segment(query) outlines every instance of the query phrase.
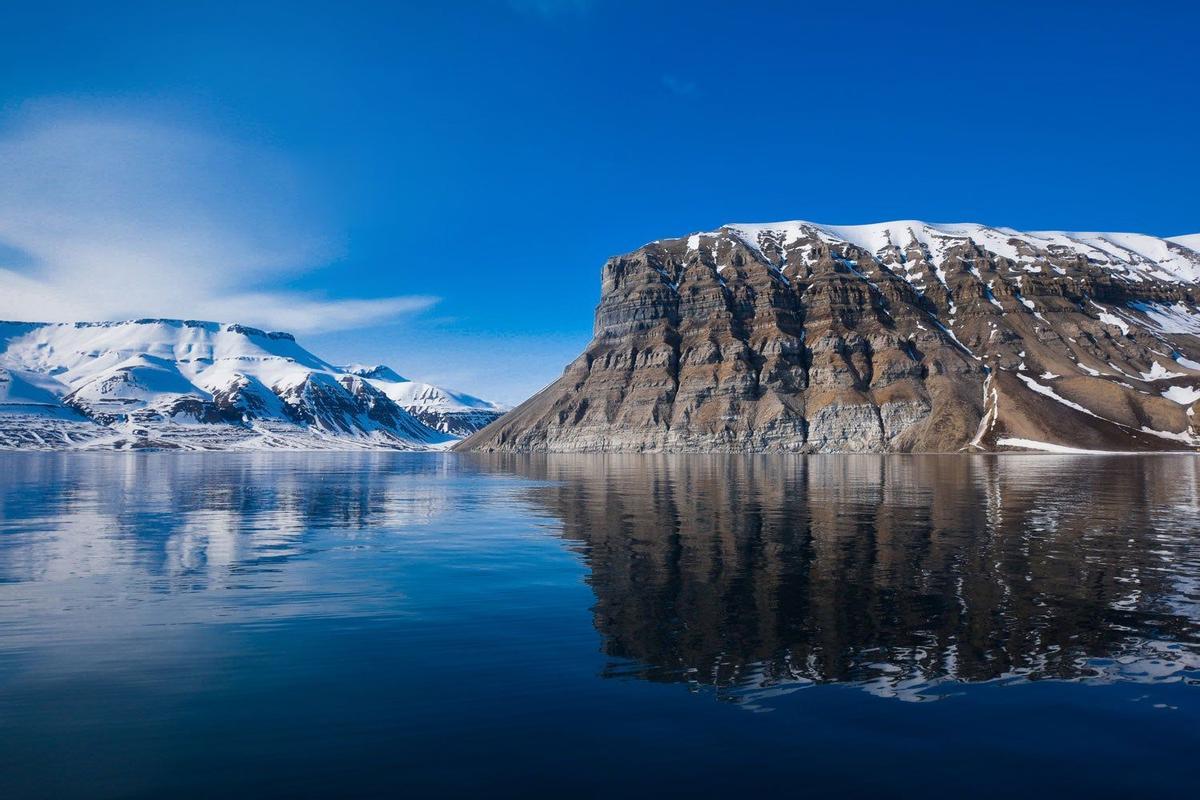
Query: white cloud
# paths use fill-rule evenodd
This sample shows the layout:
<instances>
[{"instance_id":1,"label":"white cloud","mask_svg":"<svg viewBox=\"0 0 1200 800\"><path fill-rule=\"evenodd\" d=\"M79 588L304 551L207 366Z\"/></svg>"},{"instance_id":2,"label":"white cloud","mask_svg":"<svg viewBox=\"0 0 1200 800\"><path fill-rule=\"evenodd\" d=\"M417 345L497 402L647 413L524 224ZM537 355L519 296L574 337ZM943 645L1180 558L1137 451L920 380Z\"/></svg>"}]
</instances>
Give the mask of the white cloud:
<instances>
[{"instance_id":1,"label":"white cloud","mask_svg":"<svg viewBox=\"0 0 1200 800\"><path fill-rule=\"evenodd\" d=\"M433 305L434 297L396 297L348 300L268 288L335 259L339 245L297 172L272 152L158 122L96 114L76 106L34 105L0 132L0 318L53 321L154 316L237 321L264 327L316 331L367 325Z\"/></svg>"},{"instance_id":2,"label":"white cloud","mask_svg":"<svg viewBox=\"0 0 1200 800\"><path fill-rule=\"evenodd\" d=\"M350 329L393 319L398 316L428 309L437 302L438 298L426 296L408 296L367 299L326 300L296 295L263 293L239 295L211 300L197 306L200 313L193 314L191 318L252 321L264 315L274 321L268 326L291 331L319 332Z\"/></svg>"}]
</instances>

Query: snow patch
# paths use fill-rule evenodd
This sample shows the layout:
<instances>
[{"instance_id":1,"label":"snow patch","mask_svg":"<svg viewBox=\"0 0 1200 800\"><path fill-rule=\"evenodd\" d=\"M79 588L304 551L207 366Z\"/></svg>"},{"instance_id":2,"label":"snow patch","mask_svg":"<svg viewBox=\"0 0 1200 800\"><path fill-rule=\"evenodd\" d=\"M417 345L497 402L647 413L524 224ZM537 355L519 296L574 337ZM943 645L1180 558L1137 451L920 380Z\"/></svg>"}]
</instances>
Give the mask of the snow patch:
<instances>
[{"instance_id":1,"label":"snow patch","mask_svg":"<svg viewBox=\"0 0 1200 800\"><path fill-rule=\"evenodd\" d=\"M1100 322L1120 329L1123 335L1128 335L1130 332L1130 327L1126 322L1110 313L1102 306L1092 301L1092 304L1098 311L1097 315Z\"/></svg>"},{"instance_id":2,"label":"snow patch","mask_svg":"<svg viewBox=\"0 0 1200 800\"><path fill-rule=\"evenodd\" d=\"M1032 391L1048 397L1068 407L1099 419L1103 418L1086 408L1057 394L1052 388L1038 383L1032 377L1025 375L1017 375Z\"/></svg>"},{"instance_id":3,"label":"snow patch","mask_svg":"<svg viewBox=\"0 0 1200 800\"><path fill-rule=\"evenodd\" d=\"M1176 354L1174 358L1177 364L1187 369L1200 372L1200 362L1193 361L1184 357L1180 354Z\"/></svg>"},{"instance_id":4,"label":"snow patch","mask_svg":"<svg viewBox=\"0 0 1200 800\"><path fill-rule=\"evenodd\" d=\"M1130 308L1144 314L1159 332L1170 334L1185 334L1200 335L1200 315L1195 308L1181 302L1172 305L1157 303L1134 302L1129 304Z\"/></svg>"},{"instance_id":5,"label":"snow patch","mask_svg":"<svg viewBox=\"0 0 1200 800\"><path fill-rule=\"evenodd\" d=\"M997 445L1052 453L1063 454L1112 455L1113 451L1105 451L1082 449L1051 443L1012 437L1004 437L997 441Z\"/></svg>"},{"instance_id":6,"label":"snow patch","mask_svg":"<svg viewBox=\"0 0 1200 800\"><path fill-rule=\"evenodd\" d=\"M1200 400L1200 388L1181 386L1173 386L1162 392L1162 396L1167 399L1182 405L1189 406Z\"/></svg>"},{"instance_id":7,"label":"snow patch","mask_svg":"<svg viewBox=\"0 0 1200 800\"><path fill-rule=\"evenodd\" d=\"M1143 380L1150 382L1168 379L1178 377L1185 377L1184 373L1178 373L1169 371L1160 363L1156 361L1152 363L1151 368L1149 372L1141 372L1140 374Z\"/></svg>"}]
</instances>

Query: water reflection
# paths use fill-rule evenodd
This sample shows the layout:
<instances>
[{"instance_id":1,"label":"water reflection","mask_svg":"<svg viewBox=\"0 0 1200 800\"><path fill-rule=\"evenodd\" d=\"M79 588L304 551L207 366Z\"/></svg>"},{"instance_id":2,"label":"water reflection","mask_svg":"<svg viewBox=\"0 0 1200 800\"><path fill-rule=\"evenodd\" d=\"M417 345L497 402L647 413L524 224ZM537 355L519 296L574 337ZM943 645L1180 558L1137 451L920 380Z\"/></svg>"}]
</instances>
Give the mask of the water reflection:
<instances>
[{"instance_id":1,"label":"water reflection","mask_svg":"<svg viewBox=\"0 0 1200 800\"><path fill-rule=\"evenodd\" d=\"M90 574L112 575L121 571L186 579L190 589L219 586L238 570L251 569L303 555L305 534L321 528L365 529L382 519L400 525L427 522L446 508L451 487L435 479L446 474L446 463L428 459L397 460L382 454L357 455L352 458L296 455L281 461L268 455L242 457L222 455L124 457L102 454L63 457L32 454L0 458L0 582L44 581Z\"/></svg>"},{"instance_id":2,"label":"water reflection","mask_svg":"<svg viewBox=\"0 0 1200 800\"><path fill-rule=\"evenodd\" d=\"M934 698L958 682L1038 679L1156 681L1193 680L1200 675L1200 545L1198 537L1198 477L1194 458L876 457L743 458L640 456L636 457L496 457L487 464L550 484L530 491L529 498L563 522L563 536L581 546L595 595L594 622L613 661L606 674L711 686L730 698L758 698L764 689L833 682L854 684L881 695L910 699Z\"/></svg>"},{"instance_id":3,"label":"water reflection","mask_svg":"<svg viewBox=\"0 0 1200 800\"><path fill-rule=\"evenodd\" d=\"M188 624L214 625L346 617L375 617L403 612L396 565L416 543L410 533L426 529L452 509L463 515L503 491L490 492L486 481L468 488L455 481L459 473L447 457L362 454L200 454L84 455L22 454L0 457L0 668L6 657L53 654L70 647L80 650L138 639L142 658L170 658L170 648L154 645L169 632L180 637ZM75 655L55 665L69 670ZM358 558L337 558L341 552L353 552Z\"/></svg>"},{"instance_id":4,"label":"water reflection","mask_svg":"<svg viewBox=\"0 0 1200 800\"><path fill-rule=\"evenodd\" d=\"M562 796L588 787L594 796L766 794L800 782L817 795L1005 798L1026 790L1053 796L1172 797L1195 785L1196 713L1193 685L1200 677L1200 565L1198 481L1195 458L919 457L526 457L363 454L117 454L0 456L0 797L205 797ZM876 700L865 692L904 699L955 698L925 705Z\"/></svg>"},{"instance_id":5,"label":"water reflection","mask_svg":"<svg viewBox=\"0 0 1200 800\"><path fill-rule=\"evenodd\" d=\"M680 683L759 703L771 692L835 681L904 700L937 697L964 682L1042 679L1102 681L1196 681L1200 667L1200 476L1195 458L949 457L452 456L448 455L21 456L0 458L0 657L70 642L102 642L165 625L398 615L422 590L405 582L404 571L418 559L504 561L523 545L527 530L548 527L581 554L594 598L593 619L607 657L604 676ZM439 588L487 605L487 571ZM557 580L561 564L534 561L525 581Z\"/></svg>"}]
</instances>

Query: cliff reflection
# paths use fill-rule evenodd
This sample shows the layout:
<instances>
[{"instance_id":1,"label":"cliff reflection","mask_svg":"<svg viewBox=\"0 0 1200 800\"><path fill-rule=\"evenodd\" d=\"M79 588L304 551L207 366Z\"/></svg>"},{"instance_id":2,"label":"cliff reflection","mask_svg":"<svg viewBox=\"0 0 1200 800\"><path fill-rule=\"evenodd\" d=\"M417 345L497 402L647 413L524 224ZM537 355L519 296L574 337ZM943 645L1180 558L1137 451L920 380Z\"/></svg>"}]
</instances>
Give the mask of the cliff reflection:
<instances>
[{"instance_id":1,"label":"cliff reflection","mask_svg":"<svg viewBox=\"0 0 1200 800\"><path fill-rule=\"evenodd\" d=\"M487 589L499 563L511 568L505 590L560 576L563 564L538 559L563 551L540 533L550 528L580 553L594 597L594 623L609 659L603 674L708 687L737 700L816 683L843 683L910 700L935 696L959 682L1042 679L1200 682L1200 475L1195 457L557 456L390 454L23 457L0 458L0 635L9 651L54 642L91 640L117 628L138 633L177 623L400 616L442 601L420 569L447 568L447 593L479 619L505 602ZM539 624L538 606L530 605L528 625Z\"/></svg>"},{"instance_id":2,"label":"cliff reflection","mask_svg":"<svg viewBox=\"0 0 1200 800\"><path fill-rule=\"evenodd\" d=\"M543 457L495 456L488 466L553 483L531 490L530 498L562 521L565 537L581 546L595 595L594 620L612 662L607 674L714 686L724 693L820 682L852 683L884 695L923 699L941 682L1009 679L1196 680L1200 666L1200 540L1197 529L1198 475L1194 458L926 457Z\"/></svg>"}]
</instances>

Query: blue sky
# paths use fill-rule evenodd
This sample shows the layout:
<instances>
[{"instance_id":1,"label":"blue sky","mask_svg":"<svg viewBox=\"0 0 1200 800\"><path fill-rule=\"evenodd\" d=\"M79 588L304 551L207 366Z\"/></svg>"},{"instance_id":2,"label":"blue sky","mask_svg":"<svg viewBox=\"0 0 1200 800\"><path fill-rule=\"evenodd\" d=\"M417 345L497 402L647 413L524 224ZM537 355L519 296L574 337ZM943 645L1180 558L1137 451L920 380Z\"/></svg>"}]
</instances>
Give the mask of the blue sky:
<instances>
[{"instance_id":1,"label":"blue sky","mask_svg":"<svg viewBox=\"0 0 1200 800\"><path fill-rule=\"evenodd\" d=\"M0 78L0 317L70 319L160 315L226 319L294 330L311 349L331 359L389 363L399 371L512 403L553 379L589 338L602 260L651 240L739 221L804 219L845 225L896 218L978 222L1032 229L1129 230L1165 235L1200 231L1200 47L1200 9L1187 3L909 3L627 2L623 0L465 0L461 2L178 4L164 3L8 4Z\"/></svg>"}]
</instances>

